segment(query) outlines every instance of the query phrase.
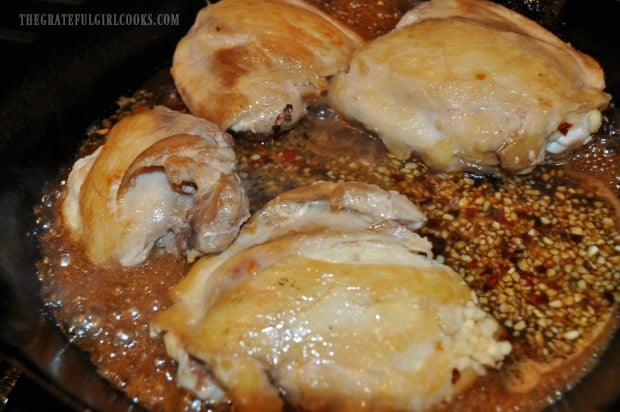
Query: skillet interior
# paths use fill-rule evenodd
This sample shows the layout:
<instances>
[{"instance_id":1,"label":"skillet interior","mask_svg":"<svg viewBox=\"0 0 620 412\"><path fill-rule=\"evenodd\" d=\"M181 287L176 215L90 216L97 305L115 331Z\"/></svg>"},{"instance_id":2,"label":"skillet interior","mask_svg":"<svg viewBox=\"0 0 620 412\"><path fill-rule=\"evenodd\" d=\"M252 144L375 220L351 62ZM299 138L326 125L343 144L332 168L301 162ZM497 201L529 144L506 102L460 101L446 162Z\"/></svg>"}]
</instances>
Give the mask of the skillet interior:
<instances>
[{"instance_id":1,"label":"skillet interior","mask_svg":"<svg viewBox=\"0 0 620 412\"><path fill-rule=\"evenodd\" d=\"M28 47L27 54L20 54L14 47L15 57L8 59L14 66L8 71L15 76L2 87L3 94L0 103L0 169L4 178L0 191L0 212L5 218L5 227L0 232L0 352L43 386L75 409L91 408L95 410L118 411L139 409L96 374L94 368L83 354L68 342L45 313L39 296L35 262L40 258L36 238L32 235L34 227L33 206L39 202L44 183L53 179L61 167L71 161L93 120L110 114L115 108L115 100L170 63L175 44L190 26L197 10L205 4L199 0L132 1L90 1L78 12L93 14L97 12L130 13L166 13L179 14L179 26L113 26L38 28L44 35ZM3 12L4 16L32 11L43 12L60 10L33 6L27 3L17 9Z\"/></svg>"},{"instance_id":2,"label":"skillet interior","mask_svg":"<svg viewBox=\"0 0 620 412\"><path fill-rule=\"evenodd\" d=\"M136 1L122 2L89 1L90 13L97 10L118 13L125 11L180 13L180 26L141 26L70 28L51 36L51 41L41 41L37 50L38 58L29 58L27 68L15 60L14 77L4 88L0 106L0 169L4 176L0 191L0 210L5 224L0 233L0 352L73 408L113 411L138 410L128 399L96 374L88 359L62 335L45 312L39 296L35 262L40 258L36 238L32 235L35 223L32 210L39 201L44 183L53 180L61 167L70 163L89 125L96 119L112 113L115 100L149 77L158 69L169 65L175 43L187 30L197 10L205 4L201 1L181 1L159 0L155 2ZM615 0L598 1L596 12L591 12L593 5L577 0L567 1L558 29L564 38L599 60L607 74L608 90L615 96L620 96L620 56L614 25L620 18L620 3ZM584 410L590 408L616 410L613 404L620 395L617 372L620 368L620 340L617 336L597 369L561 402L550 409L559 411Z\"/></svg>"}]
</instances>

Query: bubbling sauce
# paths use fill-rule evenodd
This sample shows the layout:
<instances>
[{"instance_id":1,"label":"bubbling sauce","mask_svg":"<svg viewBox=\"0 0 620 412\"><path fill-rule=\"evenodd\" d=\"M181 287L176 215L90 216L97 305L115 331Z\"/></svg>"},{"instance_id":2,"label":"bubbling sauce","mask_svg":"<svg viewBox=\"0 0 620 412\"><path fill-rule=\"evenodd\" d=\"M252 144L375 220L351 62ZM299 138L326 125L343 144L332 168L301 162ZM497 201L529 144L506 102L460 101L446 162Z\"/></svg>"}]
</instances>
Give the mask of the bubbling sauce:
<instances>
[{"instance_id":1,"label":"bubbling sauce","mask_svg":"<svg viewBox=\"0 0 620 412\"><path fill-rule=\"evenodd\" d=\"M282 191L320 180L339 181L363 181L406 194L429 217L428 224L419 231L433 242L435 256L458 272L477 294L482 308L499 320L515 348L500 371L490 371L472 390L443 409L475 410L481 402L510 408L541 409L591 369L599 352L605 348L614 325L608 319L615 316L620 298L620 240L617 205L620 192L620 149L613 121L608 120L600 135L565 161L541 166L528 176L497 175L484 177L464 173L434 174L414 159L403 161L393 158L375 135L337 117L327 105L318 102L296 128L272 141L262 142L238 137L235 148L239 161L238 170L254 211ZM175 384L176 365L167 355L161 338L149 336L151 316L171 305L170 291L190 268L183 259L154 251L148 260L134 268L94 266L80 246L69 240L58 211L64 197L66 169L49 189L37 210L43 258L38 267L46 304L71 342L84 350L101 373L136 402L154 411L210 410L216 407L197 399ZM78 156L85 156L104 142L111 126L124 117L159 103L176 110L186 111L166 68L131 96L120 98L118 112L94 125ZM386 0L374 3L318 0L312 2L346 21L368 39L389 30L414 1ZM537 390L524 386L523 363L547 364L558 359L572 359L571 369L536 377ZM605 328L592 345L592 335ZM229 409L231 405L219 405L217 409Z\"/></svg>"},{"instance_id":2,"label":"bubbling sauce","mask_svg":"<svg viewBox=\"0 0 620 412\"><path fill-rule=\"evenodd\" d=\"M588 371L598 350L605 347L607 339L602 337L597 345L584 348L592 331L600 327L615 312L619 298L620 236L616 209L600 195L617 199L619 191L605 175L616 172L615 162L593 164L602 179L585 181L571 177L575 167L588 167L583 160L593 158L603 151L607 157L620 156L611 133L603 134L575 154L580 163L546 164L527 176L500 175L481 177L463 173L433 174L414 159L399 161L390 156L380 141L370 133L337 117L328 106L317 104L297 128L275 140L261 143L246 139L237 139L235 148L239 161L238 170L254 211L282 191L319 180L360 180L398 191L410 197L430 219L420 232L432 241L436 257L459 272L478 296L482 307L502 323L515 349L501 371L492 371L470 395L456 401L466 411L482 398L508 406L543 405ZM152 315L172 304L169 293L190 267L183 259L156 252L143 264L129 268L114 266L102 268L92 264L81 247L70 240L63 228L58 211L65 192L62 182L50 190L37 212L46 229L41 236L44 259L39 266L46 302L71 340L86 351L101 374L127 393L129 397L153 410L172 411L182 409L207 410L212 407L175 385L176 365L167 355L161 339L148 336ZM166 70L161 72L133 96L122 98L117 113L94 127L80 154L87 154L104 141L109 128L124 116L161 102L174 109L184 109ZM582 358L574 372L549 378L530 398L497 388L512 382L522 373L517 366L522 361L548 362L580 353Z\"/></svg>"},{"instance_id":3,"label":"bubbling sauce","mask_svg":"<svg viewBox=\"0 0 620 412\"><path fill-rule=\"evenodd\" d=\"M39 211L46 222L51 222L42 237L45 259L39 265L39 271L48 307L53 310L63 329L72 342L86 351L92 362L105 377L135 400L156 410L176 410L177 405L191 404L191 396L176 388L174 379L176 374L175 365L167 355L162 340L149 338L149 324L153 315L171 304L169 291L182 277L190 267L185 261L166 254L153 254L148 261L135 267L127 268L119 266L97 267L92 264L82 248L70 240L62 228L59 215L59 202L62 198L62 186L50 195L56 199L45 208Z\"/></svg>"}]
</instances>

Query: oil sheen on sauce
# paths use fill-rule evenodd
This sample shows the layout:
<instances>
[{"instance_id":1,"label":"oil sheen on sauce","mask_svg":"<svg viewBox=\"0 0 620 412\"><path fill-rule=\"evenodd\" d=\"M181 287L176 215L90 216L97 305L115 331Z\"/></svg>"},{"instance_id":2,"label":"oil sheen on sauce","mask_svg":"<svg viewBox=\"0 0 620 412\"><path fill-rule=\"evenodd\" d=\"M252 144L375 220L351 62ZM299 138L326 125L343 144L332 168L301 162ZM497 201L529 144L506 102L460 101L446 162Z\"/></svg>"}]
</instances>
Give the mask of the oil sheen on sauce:
<instances>
[{"instance_id":1,"label":"oil sheen on sauce","mask_svg":"<svg viewBox=\"0 0 620 412\"><path fill-rule=\"evenodd\" d=\"M620 249L615 206L620 192L620 151L613 126L564 164L544 166L530 176L483 178L467 174L435 175L413 160L402 162L392 160L377 137L334 116L329 107L318 103L295 130L271 143L238 139L235 149L239 159L239 173L250 198L252 212L283 190L320 180L360 180L401 191L415 201L430 218L423 234L433 241L435 254L463 275L480 298L483 308L492 312L506 328L517 349L502 371L489 373L472 397L460 401L464 411L479 401L503 403L508 408L529 403L540 406L591 368L595 350L586 351L575 372L544 383L530 401L521 394L508 396L490 382L511 382L512 366L524 357L541 360L580 351L579 339L572 341L545 335L542 327L521 328L513 313L526 317L530 309L542 312L554 301L584 296L556 327L574 328L569 318L590 311L592 316L584 321L583 330L595 327L597 316L612 313L620 293L613 270ZM172 303L169 293L190 267L181 258L155 253L138 267L94 267L82 249L66 236L57 213L63 198L66 170L60 172L59 182L51 184L37 212L42 224L40 229L43 258L39 265L44 297L66 335L87 353L102 375L124 391L130 398L154 411L209 410L214 407L198 400L175 384L176 366L167 355L160 337L151 337L149 327L152 316ZM380 2L329 1L315 0L315 4L350 24L367 39L388 31L414 1L385 0ZM132 96L121 98L119 111L94 126L79 155L88 153L104 141L108 129L123 116L157 103L185 111L165 68ZM571 248L584 249L584 255L575 256L573 264L599 271L583 291L579 285L587 279L566 276L567 268L543 250L534 232L549 239L560 254L568 255ZM608 254L609 265L600 263L597 256L588 261L588 242L596 242L597 249ZM490 244L484 254L494 256L492 263L484 262L472 250ZM510 294L527 294L522 305L510 301ZM520 279L514 284L498 275L510 272ZM562 223L575 225L572 233L558 229ZM579 227L579 216L590 222L591 229ZM574 287L571 297L564 293ZM584 174L595 177L584 181ZM569 212L578 218L570 221Z\"/></svg>"}]
</instances>

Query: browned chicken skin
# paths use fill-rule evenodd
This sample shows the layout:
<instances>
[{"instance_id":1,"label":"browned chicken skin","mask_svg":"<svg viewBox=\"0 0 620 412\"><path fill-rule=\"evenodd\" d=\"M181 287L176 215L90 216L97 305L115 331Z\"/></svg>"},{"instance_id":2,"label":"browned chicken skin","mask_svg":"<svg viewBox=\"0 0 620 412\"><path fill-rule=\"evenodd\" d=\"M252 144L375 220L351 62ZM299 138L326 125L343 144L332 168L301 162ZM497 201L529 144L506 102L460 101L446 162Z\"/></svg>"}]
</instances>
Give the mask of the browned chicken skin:
<instances>
[{"instance_id":1,"label":"browned chicken skin","mask_svg":"<svg viewBox=\"0 0 620 412\"><path fill-rule=\"evenodd\" d=\"M603 71L595 60L574 49L534 22L498 4L483 0L433 0L421 4L402 17L396 29L361 48L352 59L348 72L337 75L330 89L331 102L341 113L362 123L369 129L375 131L395 156L405 159L414 154L434 169L451 171L465 169L487 172L499 167L513 173L527 173L544 160L547 153L557 154L566 152L587 142L601 124L601 111L611 98L604 91Z\"/></svg>"},{"instance_id":2,"label":"browned chicken skin","mask_svg":"<svg viewBox=\"0 0 620 412\"><path fill-rule=\"evenodd\" d=\"M313 6L301 0L268 0L259 2L239 0L224 0L206 7L199 13L192 28L177 46L174 56L172 72L177 88L191 112L217 124L223 129L269 135L289 129L306 113L306 105L328 89L327 78L346 68L352 54L364 41L352 30Z\"/></svg>"},{"instance_id":3,"label":"browned chicken skin","mask_svg":"<svg viewBox=\"0 0 620 412\"><path fill-rule=\"evenodd\" d=\"M137 264L144 260L154 245L165 247L169 252L183 254L191 261L203 254L221 251L230 244L248 215L248 201L235 170L236 160L230 137L205 120L160 107L126 118L113 128L106 143L95 153L76 162L67 182L68 194L63 206L63 216L74 238L84 243L92 258L99 263L117 262L126 266Z\"/></svg>"},{"instance_id":4,"label":"browned chicken skin","mask_svg":"<svg viewBox=\"0 0 620 412\"><path fill-rule=\"evenodd\" d=\"M200 258L174 292L177 303L154 318L154 332L163 332L168 353L179 362L177 382L201 398L217 403L231 401L237 411L277 411L283 409L284 401L303 410L424 410L469 387L489 367L497 367L512 346L497 340L498 323L479 308L474 294L455 272L431 259L430 242L411 231L424 223L426 217L404 196L368 184L348 182L344 183L318 183L283 193L256 213L243 229L234 243L218 256Z\"/></svg>"}]
</instances>

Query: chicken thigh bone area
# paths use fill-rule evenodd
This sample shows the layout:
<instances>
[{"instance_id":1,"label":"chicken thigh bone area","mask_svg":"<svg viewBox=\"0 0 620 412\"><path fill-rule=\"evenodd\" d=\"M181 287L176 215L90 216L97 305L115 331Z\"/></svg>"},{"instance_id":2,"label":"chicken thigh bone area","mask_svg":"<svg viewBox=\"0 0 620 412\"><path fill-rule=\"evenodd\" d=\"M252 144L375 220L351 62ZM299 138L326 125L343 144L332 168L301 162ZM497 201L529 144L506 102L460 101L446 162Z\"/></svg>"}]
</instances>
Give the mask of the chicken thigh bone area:
<instances>
[{"instance_id":1,"label":"chicken thigh bone area","mask_svg":"<svg viewBox=\"0 0 620 412\"><path fill-rule=\"evenodd\" d=\"M327 78L346 68L352 54L364 41L349 28L313 6L301 0L269 0L257 2L241 0L223 0L206 7L200 11L193 26L176 47L171 71L177 88L183 100L192 113L215 123L222 129L270 136L289 129L306 113L307 104L328 89Z\"/></svg>"},{"instance_id":2,"label":"chicken thigh bone area","mask_svg":"<svg viewBox=\"0 0 620 412\"><path fill-rule=\"evenodd\" d=\"M219 252L229 245L237 234L241 225L249 216L249 201L235 172L236 162L232 138L213 124L202 119L158 106L151 110L127 117L112 128L105 144L90 155L76 161L67 180L67 194L62 206L62 215L72 237L83 244L94 261L103 264L115 262L125 266L135 265L144 261L154 246L162 247L170 253L183 254L191 261L204 254Z\"/></svg>"},{"instance_id":3,"label":"chicken thigh bone area","mask_svg":"<svg viewBox=\"0 0 620 412\"><path fill-rule=\"evenodd\" d=\"M285 403L306 410L378 410L424 410L465 390L489 367L499 367L512 345L498 339L498 323L478 307L475 295L455 272L431 258L431 244L412 230L424 223L424 216L404 196L362 183L318 183L279 195L250 219L232 245L219 255L204 257L197 261L174 291L175 304L155 317L152 327L153 333L163 333L167 352L178 361L178 383L201 398L215 402L232 402L236 410L281 410Z\"/></svg>"},{"instance_id":4,"label":"chicken thigh bone area","mask_svg":"<svg viewBox=\"0 0 620 412\"><path fill-rule=\"evenodd\" d=\"M527 173L544 160L547 154L555 155L567 152L588 142L601 125L601 113L611 98L604 90L604 73L594 59L576 50L536 23L517 13L491 1L479 0L432 0L421 4L404 15L394 30L362 47L351 60L349 70L336 76L329 91L331 102L338 111L375 131L394 155L404 159L413 154L435 169L444 171L465 170L488 172L500 167L512 173Z\"/></svg>"}]
</instances>

